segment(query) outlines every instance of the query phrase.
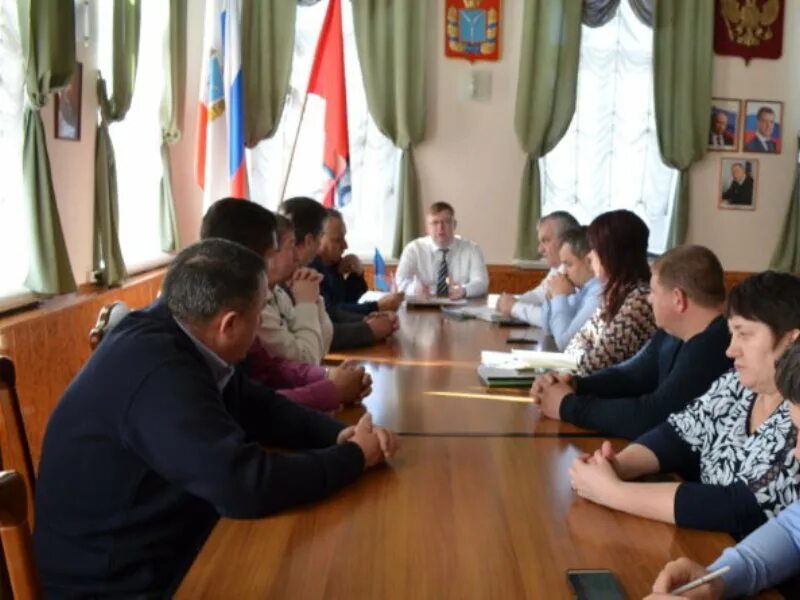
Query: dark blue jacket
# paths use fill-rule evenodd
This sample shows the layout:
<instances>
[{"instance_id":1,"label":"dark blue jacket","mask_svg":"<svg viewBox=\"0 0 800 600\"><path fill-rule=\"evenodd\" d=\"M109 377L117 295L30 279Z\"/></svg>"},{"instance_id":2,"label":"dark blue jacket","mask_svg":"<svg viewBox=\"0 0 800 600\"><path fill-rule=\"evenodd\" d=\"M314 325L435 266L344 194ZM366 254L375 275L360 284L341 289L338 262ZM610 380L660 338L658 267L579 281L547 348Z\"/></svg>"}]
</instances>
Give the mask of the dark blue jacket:
<instances>
[{"instance_id":1,"label":"dark blue jacket","mask_svg":"<svg viewBox=\"0 0 800 600\"><path fill-rule=\"evenodd\" d=\"M221 394L208 363L165 306L158 303L127 316L106 338L68 388L51 415L45 436L36 493L35 555L47 597L102 595L158 597L172 593L220 515L233 518L258 518L300 503L318 500L357 478L363 469L363 453L354 443L335 444L343 423L293 403L236 371ZM264 451L263 445L299 450L316 449L289 455Z\"/></svg>"},{"instance_id":2,"label":"dark blue jacket","mask_svg":"<svg viewBox=\"0 0 800 600\"><path fill-rule=\"evenodd\" d=\"M705 393L713 382L732 367L732 361L724 355L731 340L726 321L721 315L710 323L708 327L685 343L659 329L651 340L634 356L626 361L577 380L576 392L565 397L560 408L560 419L606 434L633 439L665 421L669 415L683 409L693 400Z\"/></svg>"},{"instance_id":3,"label":"dark blue jacket","mask_svg":"<svg viewBox=\"0 0 800 600\"><path fill-rule=\"evenodd\" d=\"M338 272L338 264L328 266L324 265L320 257L316 256L309 265L323 275L323 279L320 290L332 320L336 309L343 311L365 315L378 310L377 302L367 302L359 303L358 299L367 291L368 287L363 277L352 273L346 279Z\"/></svg>"}]
</instances>

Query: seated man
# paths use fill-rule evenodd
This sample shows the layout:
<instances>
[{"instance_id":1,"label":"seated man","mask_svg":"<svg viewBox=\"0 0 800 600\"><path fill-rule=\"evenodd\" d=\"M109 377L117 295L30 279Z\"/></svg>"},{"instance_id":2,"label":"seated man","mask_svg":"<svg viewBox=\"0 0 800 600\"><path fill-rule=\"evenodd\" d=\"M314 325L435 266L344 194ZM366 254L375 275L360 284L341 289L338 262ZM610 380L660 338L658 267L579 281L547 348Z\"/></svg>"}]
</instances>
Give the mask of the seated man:
<instances>
[{"instance_id":1,"label":"seated man","mask_svg":"<svg viewBox=\"0 0 800 600\"><path fill-rule=\"evenodd\" d=\"M548 284L557 273L561 264L559 253L566 232L579 227L578 221L569 213L565 211L556 211L543 217L537 225L538 243L538 252L550 268L546 278L535 288L516 298L511 294L503 293L498 300L497 309L500 313L525 321L534 326L543 327L544 322L542 307L548 296Z\"/></svg>"},{"instance_id":2,"label":"seated man","mask_svg":"<svg viewBox=\"0 0 800 600\"><path fill-rule=\"evenodd\" d=\"M288 299L287 318L281 316L277 294L285 293L278 285L289 281L295 269L294 232L290 222L283 216L276 216L258 204L243 199L225 198L213 204L204 217L201 230L201 238L219 238L238 243L264 258L267 264L268 298L258 333L269 345L257 339L248 355L247 372L250 377L274 389L291 400L319 410L334 410L341 404L360 401L371 389L371 377L362 368L346 364L329 370L312 363L298 361L284 356L296 348L300 350L318 349L320 356L324 355L332 333L332 327L323 306L320 306L317 277L303 280L297 278L292 281L296 296L302 300L297 311ZM313 326L307 327L295 316L306 304L312 308L307 321ZM327 335L321 340L316 327L317 323ZM280 246L275 250L276 231Z\"/></svg>"},{"instance_id":3,"label":"seated man","mask_svg":"<svg viewBox=\"0 0 800 600\"><path fill-rule=\"evenodd\" d=\"M326 311L333 324L333 337L330 347L331 351L372 345L389 337L397 328L397 317L393 312L387 311L372 313L366 316L330 306ZM324 222L327 216L327 210L318 202L310 198L296 197L283 202L279 208L280 212L292 222L295 232L297 263L303 267L299 271L312 273L320 284L323 278L316 270L306 267L318 252ZM287 298L291 301L291 295L287 294Z\"/></svg>"},{"instance_id":4,"label":"seated man","mask_svg":"<svg viewBox=\"0 0 800 600\"><path fill-rule=\"evenodd\" d=\"M563 420L607 434L633 439L662 423L672 413L683 409L692 401L703 394L716 379L731 367L732 363L725 353L731 337L722 314L725 297L723 269L716 256L707 248L700 246L682 246L671 250L658 259L652 267L650 300L659 330L643 349L629 360L582 378L543 376L538 378L530 392L534 400L541 403L542 412L550 418Z\"/></svg>"},{"instance_id":5,"label":"seated man","mask_svg":"<svg viewBox=\"0 0 800 600\"><path fill-rule=\"evenodd\" d=\"M252 345L267 290L263 258L232 242L215 239L202 241L180 252L167 271L159 300L145 310L132 312L110 333L69 386L52 413L46 430L37 484L34 547L41 582L47 597L163 597L171 595L220 515L232 518L259 518L298 504L319 500L358 478L364 468L379 463L395 451L397 440L392 433L372 426L368 415L353 428L291 402L247 378L236 366ZM264 446L292 449L290 454L264 450Z\"/></svg>"},{"instance_id":6,"label":"seated man","mask_svg":"<svg viewBox=\"0 0 800 600\"><path fill-rule=\"evenodd\" d=\"M403 250L396 272L398 290L410 296L425 298L432 296L442 296L456 299L484 296L488 290L488 274L482 252L477 244L463 238L455 236L456 222L453 206L444 202L435 202L428 210L426 221L428 236L414 240Z\"/></svg>"},{"instance_id":7,"label":"seated man","mask_svg":"<svg viewBox=\"0 0 800 600\"><path fill-rule=\"evenodd\" d=\"M358 302L359 298L367 291L368 287L363 275L363 266L357 256L352 254L343 257L344 251L348 248L346 237L347 230L341 212L328 208L317 255L309 265L323 275L321 291L327 307L364 315L381 311L396 311L400 306L405 296L401 293L389 293L376 302Z\"/></svg>"},{"instance_id":8,"label":"seated man","mask_svg":"<svg viewBox=\"0 0 800 600\"><path fill-rule=\"evenodd\" d=\"M256 203L234 198L227 198L214 203L205 215L201 229L201 239L215 237L236 241L271 262L267 303L262 312L262 322L258 330L258 337L264 346L272 355L318 365L330 348L333 328L319 292L319 275L308 269L295 272L296 262L294 245L275 238L276 224L274 215ZM291 283L294 295L294 301L284 288L278 284ZM275 251L276 242L282 241L277 254Z\"/></svg>"},{"instance_id":9,"label":"seated man","mask_svg":"<svg viewBox=\"0 0 800 600\"><path fill-rule=\"evenodd\" d=\"M731 340L727 353L734 361L734 368L713 382L705 394L617 453L607 440L593 455L581 455L573 461L570 471L571 486L579 496L614 509L684 527L724 531L743 538L800 498L800 462L794 456L797 434L790 411L792 401L784 398L776 383L776 362L800 335L800 278L792 274L768 271L751 276L731 290L726 307ZM640 478L657 473L676 473L682 476L682 482L639 482Z\"/></svg>"},{"instance_id":10,"label":"seated man","mask_svg":"<svg viewBox=\"0 0 800 600\"><path fill-rule=\"evenodd\" d=\"M766 589L777 585L800 573L800 501L796 501L756 530L735 547L726 549L722 555L708 567L708 572L725 567L730 568L722 577L693 591L690 597L714 600L725 597L753 596ZM800 427L800 346L796 341L780 359L776 368L776 385L781 394L791 402L789 411L796 430ZM647 599L679 598L668 594L673 590L708 573L702 566L684 557L666 565L653 585L654 594ZM781 591L786 598L798 598L798 582L796 577L791 582L791 590L782 587ZM794 453L796 459L800 460L800 437L796 437Z\"/></svg>"},{"instance_id":11,"label":"seated man","mask_svg":"<svg viewBox=\"0 0 800 600\"><path fill-rule=\"evenodd\" d=\"M546 333L552 336L559 351L564 351L572 339L592 317L602 301L602 284L594 273L588 256L589 252L586 226L567 230L561 237L562 241L559 250L559 256L564 273L557 272L546 279L547 297L541 308L542 326ZM536 308L520 302L514 305L513 312L521 307Z\"/></svg>"}]
</instances>

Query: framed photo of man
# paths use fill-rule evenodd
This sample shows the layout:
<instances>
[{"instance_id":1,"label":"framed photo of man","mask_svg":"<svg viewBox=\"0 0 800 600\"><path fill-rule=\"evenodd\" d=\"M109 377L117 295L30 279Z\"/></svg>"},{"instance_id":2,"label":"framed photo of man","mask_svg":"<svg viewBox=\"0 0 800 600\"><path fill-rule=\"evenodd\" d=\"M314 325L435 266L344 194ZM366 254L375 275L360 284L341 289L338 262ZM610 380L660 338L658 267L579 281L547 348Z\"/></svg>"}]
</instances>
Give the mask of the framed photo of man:
<instances>
[{"instance_id":1,"label":"framed photo of man","mask_svg":"<svg viewBox=\"0 0 800 600\"><path fill-rule=\"evenodd\" d=\"M54 129L56 138L76 141L80 140L81 126L82 80L82 64L77 62L73 77L68 86L55 94L54 114L55 118Z\"/></svg>"},{"instance_id":2,"label":"framed photo of man","mask_svg":"<svg viewBox=\"0 0 800 600\"><path fill-rule=\"evenodd\" d=\"M754 159L740 158L727 158L720 161L719 208L739 210L755 210L757 198L757 189L759 161Z\"/></svg>"},{"instance_id":3,"label":"framed photo of man","mask_svg":"<svg viewBox=\"0 0 800 600\"><path fill-rule=\"evenodd\" d=\"M743 152L751 152L777 154L781 153L782 137L782 119L783 103L779 101L746 100L743 141Z\"/></svg>"},{"instance_id":4,"label":"framed photo of man","mask_svg":"<svg viewBox=\"0 0 800 600\"><path fill-rule=\"evenodd\" d=\"M742 103L740 100L723 98L712 98L709 126L708 141L708 149L719 151L738 151L740 119Z\"/></svg>"}]
</instances>

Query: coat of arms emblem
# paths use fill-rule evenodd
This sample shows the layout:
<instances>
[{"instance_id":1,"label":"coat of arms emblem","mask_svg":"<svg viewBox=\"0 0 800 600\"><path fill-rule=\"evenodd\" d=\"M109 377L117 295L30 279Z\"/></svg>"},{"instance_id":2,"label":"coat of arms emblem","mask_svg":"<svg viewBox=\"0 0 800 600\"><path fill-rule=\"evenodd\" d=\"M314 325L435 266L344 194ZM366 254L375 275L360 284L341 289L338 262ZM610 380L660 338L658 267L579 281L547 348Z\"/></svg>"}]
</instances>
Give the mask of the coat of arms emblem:
<instances>
[{"instance_id":1,"label":"coat of arms emblem","mask_svg":"<svg viewBox=\"0 0 800 600\"><path fill-rule=\"evenodd\" d=\"M446 0L446 18L445 51L446 56L451 57L465 58L471 62L478 60L486 60L497 61L499 56L500 0Z\"/></svg>"}]
</instances>

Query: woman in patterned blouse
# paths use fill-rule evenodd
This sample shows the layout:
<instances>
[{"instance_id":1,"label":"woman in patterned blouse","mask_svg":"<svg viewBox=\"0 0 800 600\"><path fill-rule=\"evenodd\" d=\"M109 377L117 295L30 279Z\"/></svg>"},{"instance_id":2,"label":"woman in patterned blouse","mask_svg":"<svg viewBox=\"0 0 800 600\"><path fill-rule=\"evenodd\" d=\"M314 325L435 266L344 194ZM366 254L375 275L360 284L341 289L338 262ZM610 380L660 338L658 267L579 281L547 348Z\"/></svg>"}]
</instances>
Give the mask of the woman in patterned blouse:
<instances>
[{"instance_id":1,"label":"woman in patterned blouse","mask_svg":"<svg viewBox=\"0 0 800 600\"><path fill-rule=\"evenodd\" d=\"M593 455L576 458L570 470L573 486L579 495L618 510L691 528L726 531L736 536L746 535L800 497L800 463L793 454L798 432L791 420L788 401L783 398L775 384L775 362L800 333L800 278L790 274L768 271L749 278L732 290L726 310L732 337L727 353L734 361L735 369L721 376L703 396L616 455L608 441ZM630 480L658 472L677 472L687 480L681 483L638 483Z\"/></svg>"},{"instance_id":2,"label":"woman in patterned blouse","mask_svg":"<svg viewBox=\"0 0 800 600\"><path fill-rule=\"evenodd\" d=\"M647 261L649 228L633 211L617 210L604 213L593 220L589 227L587 235L590 249L589 257L594 273L603 285L602 302L593 316L573 338L564 352L578 360L577 374L584 375L614 365L631 357L651 338L656 329L652 308L648 300L650 271Z\"/></svg>"}]
</instances>

